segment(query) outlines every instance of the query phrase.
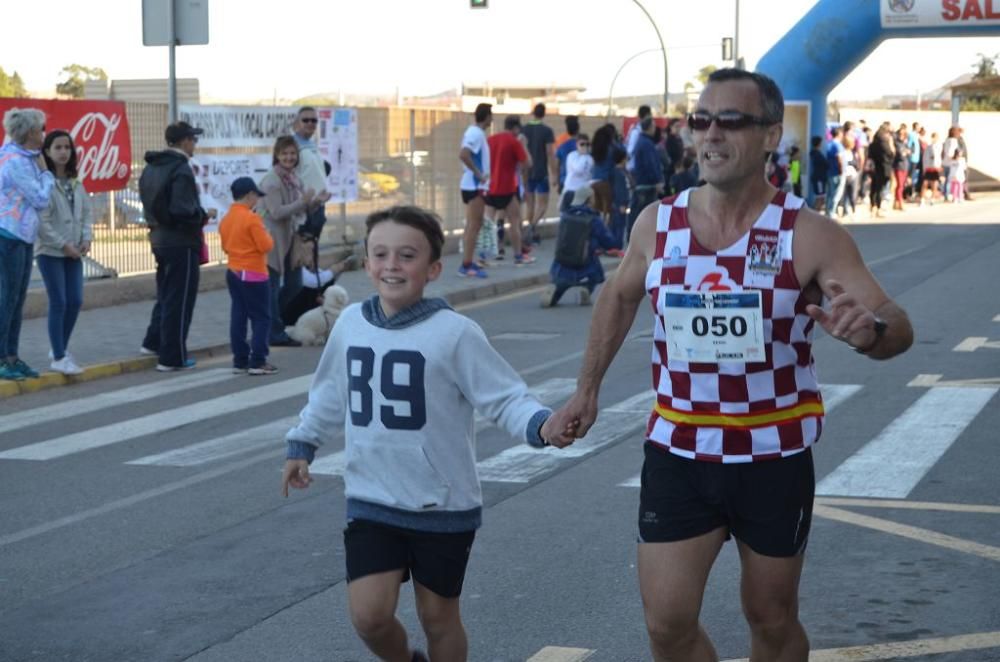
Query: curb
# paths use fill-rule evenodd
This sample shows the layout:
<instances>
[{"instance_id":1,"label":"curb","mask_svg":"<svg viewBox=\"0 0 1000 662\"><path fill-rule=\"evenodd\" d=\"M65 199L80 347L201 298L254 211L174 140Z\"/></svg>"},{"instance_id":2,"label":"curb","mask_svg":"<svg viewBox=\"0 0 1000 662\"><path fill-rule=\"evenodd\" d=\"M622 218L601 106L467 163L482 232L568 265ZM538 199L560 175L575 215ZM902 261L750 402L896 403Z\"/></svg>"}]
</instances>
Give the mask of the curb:
<instances>
[{"instance_id":1,"label":"curb","mask_svg":"<svg viewBox=\"0 0 1000 662\"><path fill-rule=\"evenodd\" d=\"M0 400L57 387L87 382L153 368L156 364L157 358L152 356L143 356L87 366L81 375L69 376L53 372L44 372L37 378L20 381L0 381ZM489 299L550 282L550 275L546 273L525 276L502 282L487 283L443 295L444 299L453 306ZM230 354L229 342L189 351L189 355L198 358L208 358Z\"/></svg>"}]
</instances>

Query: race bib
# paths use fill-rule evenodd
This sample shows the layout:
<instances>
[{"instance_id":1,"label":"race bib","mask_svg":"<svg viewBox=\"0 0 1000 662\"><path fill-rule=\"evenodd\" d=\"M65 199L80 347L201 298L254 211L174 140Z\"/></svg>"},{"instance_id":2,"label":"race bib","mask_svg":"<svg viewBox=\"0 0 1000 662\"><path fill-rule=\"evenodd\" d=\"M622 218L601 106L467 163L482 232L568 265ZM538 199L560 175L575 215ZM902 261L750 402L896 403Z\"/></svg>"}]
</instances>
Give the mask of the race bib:
<instances>
[{"instance_id":1,"label":"race bib","mask_svg":"<svg viewBox=\"0 0 1000 662\"><path fill-rule=\"evenodd\" d=\"M762 305L760 291L741 292L665 292L662 312L669 354L672 358L694 362L716 363L721 362L760 362L765 360Z\"/></svg>"}]
</instances>

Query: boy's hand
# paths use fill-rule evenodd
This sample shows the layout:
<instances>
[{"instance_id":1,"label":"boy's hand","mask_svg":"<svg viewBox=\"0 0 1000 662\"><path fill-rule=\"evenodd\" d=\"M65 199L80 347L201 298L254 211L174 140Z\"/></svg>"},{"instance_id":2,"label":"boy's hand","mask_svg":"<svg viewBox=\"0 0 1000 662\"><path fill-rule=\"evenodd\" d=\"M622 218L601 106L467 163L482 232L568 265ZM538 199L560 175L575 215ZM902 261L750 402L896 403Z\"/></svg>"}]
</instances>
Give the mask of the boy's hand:
<instances>
[{"instance_id":1,"label":"boy's hand","mask_svg":"<svg viewBox=\"0 0 1000 662\"><path fill-rule=\"evenodd\" d=\"M560 421L557 416L553 415L546 419L541 428L539 434L546 443L557 448L563 448L573 443L576 438L576 431L579 424L579 420L571 420L562 425L560 430Z\"/></svg>"},{"instance_id":2,"label":"boy's hand","mask_svg":"<svg viewBox=\"0 0 1000 662\"><path fill-rule=\"evenodd\" d=\"M306 489L312 481L309 472L308 462L303 459L297 460L287 460L283 470L282 483L282 495L287 498L289 485L297 489Z\"/></svg>"}]
</instances>

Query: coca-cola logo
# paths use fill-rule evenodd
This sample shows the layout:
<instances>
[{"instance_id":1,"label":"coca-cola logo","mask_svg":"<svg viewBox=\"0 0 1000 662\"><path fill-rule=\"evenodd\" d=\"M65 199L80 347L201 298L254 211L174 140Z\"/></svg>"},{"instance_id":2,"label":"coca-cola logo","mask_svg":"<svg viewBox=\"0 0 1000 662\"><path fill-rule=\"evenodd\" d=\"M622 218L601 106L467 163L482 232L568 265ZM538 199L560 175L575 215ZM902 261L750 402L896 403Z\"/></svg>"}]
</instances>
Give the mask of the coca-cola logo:
<instances>
[{"instance_id":1,"label":"coca-cola logo","mask_svg":"<svg viewBox=\"0 0 1000 662\"><path fill-rule=\"evenodd\" d=\"M127 179L130 172L130 164L121 161L119 157L119 147L115 139L115 135L121 123L121 116L117 113L106 115L102 112L88 112L79 118L70 133L76 146L79 176L83 179L98 181Z\"/></svg>"}]
</instances>

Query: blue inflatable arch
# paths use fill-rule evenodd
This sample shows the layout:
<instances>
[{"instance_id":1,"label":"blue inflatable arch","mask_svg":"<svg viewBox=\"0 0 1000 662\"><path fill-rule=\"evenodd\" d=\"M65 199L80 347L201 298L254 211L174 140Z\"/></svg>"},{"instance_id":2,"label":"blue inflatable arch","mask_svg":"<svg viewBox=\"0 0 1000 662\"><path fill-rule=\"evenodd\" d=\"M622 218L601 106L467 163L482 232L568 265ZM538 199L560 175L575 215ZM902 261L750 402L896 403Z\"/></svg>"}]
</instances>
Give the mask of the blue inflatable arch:
<instances>
[{"instance_id":1,"label":"blue inflatable arch","mask_svg":"<svg viewBox=\"0 0 1000 662\"><path fill-rule=\"evenodd\" d=\"M951 37L1000 35L1000 0L820 0L759 62L756 70L776 80L790 106L804 105L808 118L808 133L801 148L807 153L809 135L825 135L827 94L884 40L895 38Z\"/></svg>"}]
</instances>

